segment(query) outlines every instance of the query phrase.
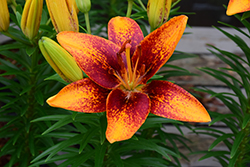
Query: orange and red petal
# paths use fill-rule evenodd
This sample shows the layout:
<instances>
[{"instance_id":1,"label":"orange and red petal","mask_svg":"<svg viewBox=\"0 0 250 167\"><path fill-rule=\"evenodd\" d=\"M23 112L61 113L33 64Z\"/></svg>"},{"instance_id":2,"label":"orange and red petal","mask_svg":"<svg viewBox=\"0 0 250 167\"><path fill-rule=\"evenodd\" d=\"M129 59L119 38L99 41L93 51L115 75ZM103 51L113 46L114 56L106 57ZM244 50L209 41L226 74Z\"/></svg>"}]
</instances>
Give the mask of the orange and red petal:
<instances>
[{"instance_id":1,"label":"orange and red petal","mask_svg":"<svg viewBox=\"0 0 250 167\"><path fill-rule=\"evenodd\" d=\"M58 41L76 60L81 69L94 81L101 86L110 89L116 87L119 83L118 79L115 77L111 71L116 71L120 72L120 67L117 61L117 57L116 53L120 50L119 46L110 41L100 37L92 35L81 33L65 31L58 34L57 37Z\"/></svg>"},{"instance_id":2,"label":"orange and red petal","mask_svg":"<svg viewBox=\"0 0 250 167\"><path fill-rule=\"evenodd\" d=\"M115 43L120 46L122 46L123 43L129 39L131 39L131 56L132 56L135 50L137 45L142 41L144 37L142 32L139 26L133 19L126 17L119 17L119 16L111 19L108 24L108 34L109 40L113 41Z\"/></svg>"},{"instance_id":3,"label":"orange and red petal","mask_svg":"<svg viewBox=\"0 0 250 167\"><path fill-rule=\"evenodd\" d=\"M114 89L109 95L107 101L107 120L108 124L106 132L106 136L107 140L111 143L118 141L126 140L131 138L134 134L141 126L145 121L149 113L150 109L150 100L148 96L146 94L137 92L124 92L123 90L119 89Z\"/></svg>"},{"instance_id":4,"label":"orange and red petal","mask_svg":"<svg viewBox=\"0 0 250 167\"><path fill-rule=\"evenodd\" d=\"M246 12L244 11L249 11L250 9L250 0L230 0L227 8L226 14L230 16L235 14L237 13Z\"/></svg>"},{"instance_id":5,"label":"orange and red petal","mask_svg":"<svg viewBox=\"0 0 250 167\"><path fill-rule=\"evenodd\" d=\"M72 83L64 87L59 93L54 96L50 97L47 101L48 104L53 107L57 107L75 111L89 113L93 113L104 112L106 109L106 99L110 91L107 89L101 87L88 78L86 78Z\"/></svg>"},{"instance_id":6,"label":"orange and red petal","mask_svg":"<svg viewBox=\"0 0 250 167\"><path fill-rule=\"evenodd\" d=\"M151 113L163 117L182 121L195 122L207 122L211 121L211 119L208 113L201 103L194 97L189 93L182 88L170 82L164 81L157 81L155 80L145 86L143 89L144 92L147 93L150 98L151 102Z\"/></svg>"},{"instance_id":7,"label":"orange and red petal","mask_svg":"<svg viewBox=\"0 0 250 167\"><path fill-rule=\"evenodd\" d=\"M138 48L135 52L135 54L132 59L134 65L138 58L139 56L138 70L139 70L144 66L147 73L146 74L142 81L144 84L157 72L160 67L166 63L173 53L178 43L181 38L186 26L187 20L187 16L182 15L173 18L167 22L144 38L145 39L141 42L141 57L140 55L140 51Z\"/></svg>"}]
</instances>

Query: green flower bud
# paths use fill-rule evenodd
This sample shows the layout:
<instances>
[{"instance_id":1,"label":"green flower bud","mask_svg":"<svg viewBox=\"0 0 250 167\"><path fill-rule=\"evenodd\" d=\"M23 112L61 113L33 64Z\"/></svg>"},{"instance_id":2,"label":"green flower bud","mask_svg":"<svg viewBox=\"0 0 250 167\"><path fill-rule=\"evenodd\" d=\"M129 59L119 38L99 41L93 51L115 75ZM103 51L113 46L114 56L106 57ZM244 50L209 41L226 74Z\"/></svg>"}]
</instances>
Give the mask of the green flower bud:
<instances>
[{"instance_id":1,"label":"green flower bud","mask_svg":"<svg viewBox=\"0 0 250 167\"><path fill-rule=\"evenodd\" d=\"M52 68L56 71L59 76L67 82L72 83L70 82L74 82L83 78L83 74L81 70L77 64L75 60L67 51L54 41L49 38L43 36L41 40L39 40L39 47L43 55Z\"/></svg>"},{"instance_id":2,"label":"green flower bud","mask_svg":"<svg viewBox=\"0 0 250 167\"><path fill-rule=\"evenodd\" d=\"M26 37L30 39L31 41L37 34L39 29L41 18L43 6L43 0L27 0L25 4L24 9L22 14L21 23L21 28Z\"/></svg>"},{"instance_id":3,"label":"green flower bud","mask_svg":"<svg viewBox=\"0 0 250 167\"><path fill-rule=\"evenodd\" d=\"M76 3L78 8L82 13L86 13L90 11L91 7L91 1L89 0L76 0Z\"/></svg>"},{"instance_id":4,"label":"green flower bud","mask_svg":"<svg viewBox=\"0 0 250 167\"><path fill-rule=\"evenodd\" d=\"M0 32L5 31L7 31L9 27L10 20L9 19L9 12L7 4L7 0L0 0Z\"/></svg>"},{"instance_id":5,"label":"green flower bud","mask_svg":"<svg viewBox=\"0 0 250 167\"><path fill-rule=\"evenodd\" d=\"M46 0L46 2L51 20L56 31L58 33L62 31L73 31L78 32L79 30L79 25L78 21L77 12L76 8L73 2L73 0Z\"/></svg>"},{"instance_id":6,"label":"green flower bud","mask_svg":"<svg viewBox=\"0 0 250 167\"><path fill-rule=\"evenodd\" d=\"M171 7L172 0L148 0L147 9L148 20L150 25L153 30L157 28L163 24L165 22L166 22L169 16L170 11Z\"/></svg>"}]
</instances>

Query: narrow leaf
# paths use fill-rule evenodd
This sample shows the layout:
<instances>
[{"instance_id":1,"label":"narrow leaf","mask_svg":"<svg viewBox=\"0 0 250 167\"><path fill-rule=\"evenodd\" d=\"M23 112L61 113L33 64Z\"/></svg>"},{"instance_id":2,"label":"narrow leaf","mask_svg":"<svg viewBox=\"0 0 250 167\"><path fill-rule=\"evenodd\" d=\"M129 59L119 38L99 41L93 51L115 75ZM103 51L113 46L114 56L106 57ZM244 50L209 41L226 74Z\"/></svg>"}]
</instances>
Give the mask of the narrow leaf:
<instances>
[{"instance_id":1,"label":"narrow leaf","mask_svg":"<svg viewBox=\"0 0 250 167\"><path fill-rule=\"evenodd\" d=\"M232 159L235 155L238 150L238 148L243 139L246 134L242 131L238 133L235 138L232 148L230 156L230 159Z\"/></svg>"}]
</instances>

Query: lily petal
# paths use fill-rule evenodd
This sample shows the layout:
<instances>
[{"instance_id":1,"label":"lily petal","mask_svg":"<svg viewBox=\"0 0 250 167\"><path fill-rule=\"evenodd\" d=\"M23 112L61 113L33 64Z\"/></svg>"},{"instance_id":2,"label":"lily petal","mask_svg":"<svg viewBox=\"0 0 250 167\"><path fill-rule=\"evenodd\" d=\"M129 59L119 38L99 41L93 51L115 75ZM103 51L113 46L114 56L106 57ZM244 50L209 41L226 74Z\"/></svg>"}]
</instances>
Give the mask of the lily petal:
<instances>
[{"instance_id":1,"label":"lily petal","mask_svg":"<svg viewBox=\"0 0 250 167\"><path fill-rule=\"evenodd\" d=\"M118 79L109 71L111 70L120 72L120 67L117 62L117 58L116 53L119 51L120 47L112 42L100 37L92 35L81 33L65 31L58 34L57 37L58 42L75 58L80 68L95 82L101 86L110 89L116 87L119 83Z\"/></svg>"},{"instance_id":2,"label":"lily petal","mask_svg":"<svg viewBox=\"0 0 250 167\"><path fill-rule=\"evenodd\" d=\"M145 121L149 113L150 109L150 100L148 96L146 94L137 92L125 92L120 89L114 89L109 95L107 101L107 120L108 124L106 132L106 137L110 143L112 143L116 141L126 140L132 137L134 134L141 126Z\"/></svg>"},{"instance_id":3,"label":"lily petal","mask_svg":"<svg viewBox=\"0 0 250 167\"><path fill-rule=\"evenodd\" d=\"M234 15L234 14L243 12L248 11L250 10L250 1L248 0L230 0L227 8L226 14L229 16Z\"/></svg>"},{"instance_id":4,"label":"lily petal","mask_svg":"<svg viewBox=\"0 0 250 167\"><path fill-rule=\"evenodd\" d=\"M141 43L141 49L137 49L132 59L132 60L135 65L135 63L139 57L139 61L137 69L140 70L144 65L146 72L146 74L142 81L145 84L158 70L160 68L164 65L171 56L173 53L185 29L188 17L184 15L182 15L173 18L154 31L144 38L144 39Z\"/></svg>"},{"instance_id":5,"label":"lily petal","mask_svg":"<svg viewBox=\"0 0 250 167\"><path fill-rule=\"evenodd\" d=\"M139 26L134 20L127 17L122 17L118 16L111 19L108 24L108 34L109 40L113 41L115 43L120 46L122 46L123 43L129 39L131 39L131 55L133 55L137 45L142 41L144 37L142 32Z\"/></svg>"},{"instance_id":6,"label":"lily petal","mask_svg":"<svg viewBox=\"0 0 250 167\"><path fill-rule=\"evenodd\" d=\"M50 97L47 101L48 104L53 107L57 107L75 111L89 113L93 113L104 112L106 108L106 99L110 91L106 89L101 87L88 78L86 78L72 83L64 87L57 95Z\"/></svg>"},{"instance_id":7,"label":"lily petal","mask_svg":"<svg viewBox=\"0 0 250 167\"><path fill-rule=\"evenodd\" d=\"M211 121L210 117L206 110L200 102L194 97L189 93L180 87L170 82L164 81L157 81L155 80L150 83L142 90L146 93L147 93L150 98L151 102L151 113L152 113L159 116L168 118L182 121L197 122L207 122Z\"/></svg>"}]
</instances>

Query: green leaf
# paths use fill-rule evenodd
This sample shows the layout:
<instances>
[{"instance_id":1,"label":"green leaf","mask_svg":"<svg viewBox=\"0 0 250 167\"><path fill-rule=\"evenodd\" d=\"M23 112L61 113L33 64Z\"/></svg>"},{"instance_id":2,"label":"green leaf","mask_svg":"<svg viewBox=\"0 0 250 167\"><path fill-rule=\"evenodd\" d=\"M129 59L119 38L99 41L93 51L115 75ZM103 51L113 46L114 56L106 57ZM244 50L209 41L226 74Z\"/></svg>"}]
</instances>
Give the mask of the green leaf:
<instances>
[{"instance_id":1,"label":"green leaf","mask_svg":"<svg viewBox=\"0 0 250 167\"><path fill-rule=\"evenodd\" d=\"M164 157L170 160L169 154L173 156L179 157L180 159L180 156L171 150L167 148L160 146L155 143L155 140L146 139L142 138L137 138L140 140L129 140L129 144L124 147L117 149L117 151L120 150L130 150L135 149L140 150L148 150L155 151L160 154Z\"/></svg>"},{"instance_id":2,"label":"green leaf","mask_svg":"<svg viewBox=\"0 0 250 167\"><path fill-rule=\"evenodd\" d=\"M145 122L141 127L140 129L145 129L153 127L160 127L158 126L162 124L166 123L165 124L169 123L174 124L178 124L183 125L183 123L179 121L165 118L153 116L154 117L148 117Z\"/></svg>"},{"instance_id":3,"label":"green leaf","mask_svg":"<svg viewBox=\"0 0 250 167\"><path fill-rule=\"evenodd\" d=\"M228 167L228 161L225 161L223 158L219 157L215 157L219 162L221 166L222 164L222 167Z\"/></svg>"},{"instance_id":4,"label":"green leaf","mask_svg":"<svg viewBox=\"0 0 250 167\"><path fill-rule=\"evenodd\" d=\"M234 157L229 160L229 162L228 167L235 167L235 164L237 160L239 155L240 155L241 152L239 151L235 153Z\"/></svg>"},{"instance_id":5,"label":"green leaf","mask_svg":"<svg viewBox=\"0 0 250 167\"><path fill-rule=\"evenodd\" d=\"M89 142L90 140L95 134L96 133L98 132L98 127L94 127L90 128L84 135L83 138L80 143L79 154L81 154L81 153L85 147Z\"/></svg>"},{"instance_id":6,"label":"green leaf","mask_svg":"<svg viewBox=\"0 0 250 167\"><path fill-rule=\"evenodd\" d=\"M35 162L48 155L49 154L50 154L46 159L45 161L47 161L60 151L69 146L79 143L79 140L80 142L83 136L83 134L78 134L80 135L77 135L67 140L61 142L55 145L54 145L46 150L40 154L34 159L30 162L32 163Z\"/></svg>"},{"instance_id":7,"label":"green leaf","mask_svg":"<svg viewBox=\"0 0 250 167\"><path fill-rule=\"evenodd\" d=\"M31 46L27 46L26 48L26 52L28 56L31 56L36 50L37 49L38 49L37 45L36 47Z\"/></svg>"},{"instance_id":8,"label":"green leaf","mask_svg":"<svg viewBox=\"0 0 250 167\"><path fill-rule=\"evenodd\" d=\"M245 32L241 29L237 27L231 25L220 21L217 22L219 23L232 28L238 31L243 34L247 37L250 38L250 36Z\"/></svg>"},{"instance_id":9,"label":"green leaf","mask_svg":"<svg viewBox=\"0 0 250 167\"><path fill-rule=\"evenodd\" d=\"M229 138L233 139L231 138L235 135L233 134L223 134L223 135L217 138L210 146L208 150L209 151L211 151L216 145L225 140Z\"/></svg>"},{"instance_id":10,"label":"green leaf","mask_svg":"<svg viewBox=\"0 0 250 167\"><path fill-rule=\"evenodd\" d=\"M88 152L84 154L80 154L79 156L74 159L71 160L73 163L72 167L78 167L88 160L89 159L95 154L96 150L91 150L93 151L88 151ZM60 165L59 167L61 167Z\"/></svg>"},{"instance_id":11,"label":"green leaf","mask_svg":"<svg viewBox=\"0 0 250 167\"><path fill-rule=\"evenodd\" d=\"M6 109L10 106L14 104L15 102L19 101L19 98L14 98L16 99L13 99L10 101L5 105L0 108L2 109Z\"/></svg>"},{"instance_id":12,"label":"green leaf","mask_svg":"<svg viewBox=\"0 0 250 167\"><path fill-rule=\"evenodd\" d=\"M106 138L106 134L105 134L107 126L107 120L105 112L100 118L100 144L102 145L104 142Z\"/></svg>"},{"instance_id":13,"label":"green leaf","mask_svg":"<svg viewBox=\"0 0 250 167\"><path fill-rule=\"evenodd\" d=\"M164 159L160 157L130 157L132 158L128 158L123 161L125 162L127 166L132 166L134 167L136 163L136 165L140 166L138 167L145 166L156 167L160 167L177 166L175 165L171 165L170 166L171 162L167 161Z\"/></svg>"},{"instance_id":14,"label":"green leaf","mask_svg":"<svg viewBox=\"0 0 250 167\"><path fill-rule=\"evenodd\" d=\"M250 17L250 11L246 11L248 12L244 12L242 16L241 20L244 20Z\"/></svg>"},{"instance_id":15,"label":"green leaf","mask_svg":"<svg viewBox=\"0 0 250 167\"><path fill-rule=\"evenodd\" d=\"M76 121L75 120L75 117L80 113L78 112L72 112L72 120Z\"/></svg>"},{"instance_id":16,"label":"green leaf","mask_svg":"<svg viewBox=\"0 0 250 167\"><path fill-rule=\"evenodd\" d=\"M43 106L44 102L44 100L43 93L39 90L38 89L35 93L35 98L38 103L42 106Z\"/></svg>"},{"instance_id":17,"label":"green leaf","mask_svg":"<svg viewBox=\"0 0 250 167\"><path fill-rule=\"evenodd\" d=\"M95 167L102 167L103 162L106 150L108 146L108 142L103 143L102 145L98 145L96 149L95 147L96 152L95 150Z\"/></svg>"},{"instance_id":18,"label":"green leaf","mask_svg":"<svg viewBox=\"0 0 250 167\"><path fill-rule=\"evenodd\" d=\"M238 151L238 148L239 146L246 134L242 131L238 133L235 138L232 148L230 156L230 160L231 159L235 156L237 151Z\"/></svg>"},{"instance_id":19,"label":"green leaf","mask_svg":"<svg viewBox=\"0 0 250 167\"><path fill-rule=\"evenodd\" d=\"M19 95L21 96L31 90L32 87L33 89L34 85L26 85L23 89L21 93Z\"/></svg>"},{"instance_id":20,"label":"green leaf","mask_svg":"<svg viewBox=\"0 0 250 167\"><path fill-rule=\"evenodd\" d=\"M205 155L198 160L200 161L211 157L215 157L220 156L218 157L225 155L225 154L229 154L231 152L227 151L212 151L208 152L203 152L207 154ZM198 151L197 153L199 153Z\"/></svg>"},{"instance_id":21,"label":"green leaf","mask_svg":"<svg viewBox=\"0 0 250 167\"><path fill-rule=\"evenodd\" d=\"M77 135L77 133L62 132L51 132L49 133L48 133L44 135L39 135L35 137L47 138L46 137L52 138L51 137L55 138L68 139Z\"/></svg>"},{"instance_id":22,"label":"green leaf","mask_svg":"<svg viewBox=\"0 0 250 167\"><path fill-rule=\"evenodd\" d=\"M48 19L48 14L47 10L43 9L42 11L42 15L40 24L43 25L45 25L47 23Z\"/></svg>"},{"instance_id":23,"label":"green leaf","mask_svg":"<svg viewBox=\"0 0 250 167\"><path fill-rule=\"evenodd\" d=\"M83 123L77 122L72 122L73 124L77 129L80 133L85 133L89 130L85 127L90 127L82 124Z\"/></svg>"},{"instance_id":24,"label":"green leaf","mask_svg":"<svg viewBox=\"0 0 250 167\"><path fill-rule=\"evenodd\" d=\"M114 162L115 166L118 167L124 167L124 165L120 155L118 154L120 153L114 152L113 151L109 153L109 154Z\"/></svg>"},{"instance_id":25,"label":"green leaf","mask_svg":"<svg viewBox=\"0 0 250 167\"><path fill-rule=\"evenodd\" d=\"M250 24L246 19L242 20L241 17L242 19L241 15L237 14L233 16L235 16L239 21L241 21L242 24L247 28L249 33L250 33Z\"/></svg>"},{"instance_id":26,"label":"green leaf","mask_svg":"<svg viewBox=\"0 0 250 167\"><path fill-rule=\"evenodd\" d=\"M231 118L235 116L234 114L223 114L215 118L210 122L209 126L213 125L213 124L222 120L223 119L227 118Z\"/></svg>"},{"instance_id":27,"label":"green leaf","mask_svg":"<svg viewBox=\"0 0 250 167\"><path fill-rule=\"evenodd\" d=\"M70 115L68 116L67 116L62 119L61 119L50 127L45 131L41 134L43 135L50 132L63 126L72 122L73 120L72 121L72 116Z\"/></svg>"},{"instance_id":28,"label":"green leaf","mask_svg":"<svg viewBox=\"0 0 250 167\"><path fill-rule=\"evenodd\" d=\"M61 161L67 159L71 159L79 155L78 153L70 153L66 154L58 155L45 162L44 160L38 161L35 163L29 166L30 167L37 167L37 166L46 164L53 163L57 161Z\"/></svg>"},{"instance_id":29,"label":"green leaf","mask_svg":"<svg viewBox=\"0 0 250 167\"><path fill-rule=\"evenodd\" d=\"M30 154L31 152L32 156L35 156L35 151L36 153L35 148L36 150L35 144L34 135L30 133L29 134L29 146Z\"/></svg>"},{"instance_id":30,"label":"green leaf","mask_svg":"<svg viewBox=\"0 0 250 167\"><path fill-rule=\"evenodd\" d=\"M188 53L187 53L179 51L175 51L173 55L172 55L168 61L168 63L172 61L181 59L190 58L194 58L199 56L194 54Z\"/></svg>"},{"instance_id":31,"label":"green leaf","mask_svg":"<svg viewBox=\"0 0 250 167\"><path fill-rule=\"evenodd\" d=\"M8 164L8 167L12 167L17 160L17 152L14 152L11 156L11 158Z\"/></svg>"},{"instance_id":32,"label":"green leaf","mask_svg":"<svg viewBox=\"0 0 250 167\"><path fill-rule=\"evenodd\" d=\"M31 122L46 121L59 121L59 120L67 118L69 115L48 115L50 116L46 116L40 117L31 121Z\"/></svg>"},{"instance_id":33,"label":"green leaf","mask_svg":"<svg viewBox=\"0 0 250 167\"><path fill-rule=\"evenodd\" d=\"M29 156L30 155L27 154L23 155L21 160L20 165L19 167L27 167L27 164L29 164Z\"/></svg>"},{"instance_id":34,"label":"green leaf","mask_svg":"<svg viewBox=\"0 0 250 167\"><path fill-rule=\"evenodd\" d=\"M22 16L17 10L16 14L16 18L19 25L20 27L21 23L21 20Z\"/></svg>"},{"instance_id":35,"label":"green leaf","mask_svg":"<svg viewBox=\"0 0 250 167\"><path fill-rule=\"evenodd\" d=\"M18 71L20 71L20 69L10 62L3 59L0 59L0 62L4 65L8 67L9 67L8 70L10 68L11 69ZM4 68L4 70L5 70L5 69ZM7 70L6 69L6 71L7 71Z\"/></svg>"},{"instance_id":36,"label":"green leaf","mask_svg":"<svg viewBox=\"0 0 250 167\"><path fill-rule=\"evenodd\" d=\"M154 80L155 80L159 79L163 77L164 76L160 75L155 74L154 76L149 79Z\"/></svg>"},{"instance_id":37,"label":"green leaf","mask_svg":"<svg viewBox=\"0 0 250 167\"><path fill-rule=\"evenodd\" d=\"M70 84L65 81L64 81L57 73L45 79L46 80L53 80L63 83L65 85L66 85Z\"/></svg>"},{"instance_id":38,"label":"green leaf","mask_svg":"<svg viewBox=\"0 0 250 167\"><path fill-rule=\"evenodd\" d=\"M21 137L20 134L23 133L23 129L19 129L15 134L13 137L13 143L11 144L15 145L17 140L18 140L19 137Z\"/></svg>"},{"instance_id":39,"label":"green leaf","mask_svg":"<svg viewBox=\"0 0 250 167\"><path fill-rule=\"evenodd\" d=\"M245 128L250 121L250 114L246 114L243 118L242 127L242 129L246 129Z\"/></svg>"}]
</instances>

